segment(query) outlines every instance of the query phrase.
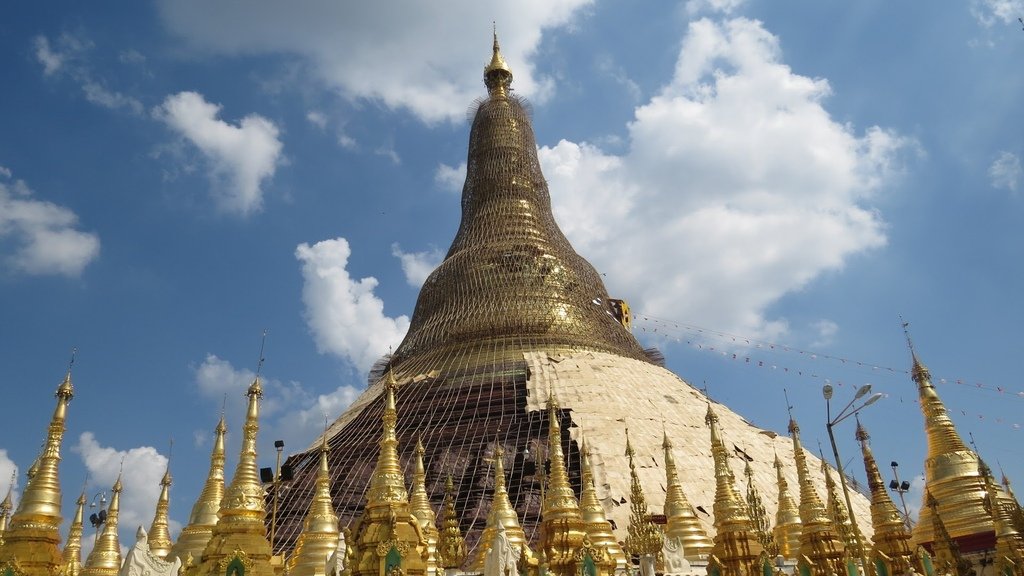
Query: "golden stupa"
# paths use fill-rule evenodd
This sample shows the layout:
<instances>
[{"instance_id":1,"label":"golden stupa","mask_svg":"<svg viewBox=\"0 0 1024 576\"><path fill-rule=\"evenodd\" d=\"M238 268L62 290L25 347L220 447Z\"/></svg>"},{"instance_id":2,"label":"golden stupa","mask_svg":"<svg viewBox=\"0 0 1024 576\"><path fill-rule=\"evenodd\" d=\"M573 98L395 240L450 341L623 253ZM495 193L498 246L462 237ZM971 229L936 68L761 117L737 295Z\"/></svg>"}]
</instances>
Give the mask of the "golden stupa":
<instances>
[{"instance_id":1,"label":"golden stupa","mask_svg":"<svg viewBox=\"0 0 1024 576\"><path fill-rule=\"evenodd\" d=\"M636 471L652 513L672 517L672 532L686 535L698 556L707 554L715 529L711 514L692 515L694 509L711 510L715 499L714 464L703 426L705 399L701 393L661 365L658 354L646 352L629 330L628 304L610 297L597 270L574 250L554 220L547 184L542 174L528 106L513 90L513 73L495 38L490 61L483 70L487 96L473 106L460 225L445 258L423 284L405 340L371 377L369 387L326 431L331 469L346 471L335 478L332 494L342 527L359 518L377 454L378 425L385 409L383 372L390 372L398 383L393 393L404 415L394 431L401 447L396 464L411 482L416 438L422 438L425 485L431 502L442 500L442 479L451 473L457 490L457 504L470 562L481 557L477 549L494 501L489 471L496 440L506 456L508 509L514 512L530 546L540 556L554 552L541 544L541 477L544 449L554 428L545 412L552 395L558 398L566 481L576 499L582 495L582 429L586 427L592 477L601 479L600 499L617 540L625 540L632 486L621 428L628 426L638 463ZM731 440L751 457L754 483L769 517L775 516L777 491L774 454L792 461L793 448L784 438L763 432L723 405L717 413ZM313 467L306 465L320 450L322 437L288 461L298 474L292 484L279 486L276 550L291 550L302 528L302 519L312 497ZM662 488L667 478L662 439L672 439L674 463L681 468L670 498ZM855 494L854 513L868 519L868 500ZM790 483L798 481L792 468L782 471ZM821 481L817 465L811 467L814 481Z\"/></svg>"}]
</instances>

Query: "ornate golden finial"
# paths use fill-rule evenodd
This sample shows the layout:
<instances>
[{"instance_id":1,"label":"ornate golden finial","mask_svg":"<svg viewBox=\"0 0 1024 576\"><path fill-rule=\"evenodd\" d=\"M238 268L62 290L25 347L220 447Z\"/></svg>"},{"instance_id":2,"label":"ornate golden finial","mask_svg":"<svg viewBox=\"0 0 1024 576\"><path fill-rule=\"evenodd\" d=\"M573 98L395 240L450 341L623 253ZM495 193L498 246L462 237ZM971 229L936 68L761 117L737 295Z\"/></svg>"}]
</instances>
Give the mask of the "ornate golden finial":
<instances>
[{"instance_id":1,"label":"ornate golden finial","mask_svg":"<svg viewBox=\"0 0 1024 576\"><path fill-rule=\"evenodd\" d=\"M756 534L745 506L738 496L734 483L734 476L728 463L729 453L725 446L718 428L719 419L709 400L705 420L710 430L711 448L714 463L716 484L715 499L713 507L716 532L709 566L718 566L723 574L760 574L760 561L764 556L763 547Z\"/></svg>"},{"instance_id":2,"label":"ornate golden finial","mask_svg":"<svg viewBox=\"0 0 1024 576\"><path fill-rule=\"evenodd\" d=\"M692 561L706 558L713 548L713 542L704 529L692 505L688 500L684 492L678 473L673 452L673 446L666 432L663 429L663 444L667 484L664 508L666 519L665 535L669 538L679 538L683 545L685 557Z\"/></svg>"},{"instance_id":3,"label":"ornate golden finial","mask_svg":"<svg viewBox=\"0 0 1024 576\"><path fill-rule=\"evenodd\" d=\"M925 483L937 501L939 512L943 517L945 527L953 539L994 530L991 517L985 510L983 504L986 497L985 483L978 470L978 455L964 443L930 379L930 374L920 361L909 338L908 324L904 321L904 328L912 354L914 365L912 376L918 388L919 403L924 416L928 450L925 462ZM930 520L931 508L922 507L918 521L913 530L912 537L915 544L921 545L934 540L933 524Z\"/></svg>"},{"instance_id":4,"label":"ornate golden finial","mask_svg":"<svg viewBox=\"0 0 1024 576\"><path fill-rule=\"evenodd\" d=\"M610 524L606 517L604 508L597 495L594 479L592 454L588 445L583 441L581 450L582 456L582 488L580 500L581 515L585 524L585 530L589 540L596 549L604 550L609 559L614 561L614 567L615 573L626 569L628 559L617 540Z\"/></svg>"},{"instance_id":5,"label":"ornate golden finial","mask_svg":"<svg viewBox=\"0 0 1024 576\"><path fill-rule=\"evenodd\" d=\"M226 430L225 419L223 411L216 426L208 474L202 490L192 509L188 524L182 530L177 540L172 546L167 556L167 560L181 559L184 564L189 557L199 559L210 540L213 528L218 523L218 513L224 493L225 438Z\"/></svg>"},{"instance_id":6,"label":"ornate golden finial","mask_svg":"<svg viewBox=\"0 0 1024 576\"><path fill-rule=\"evenodd\" d=\"M328 453L327 436L324 434L320 452L319 466L314 495L307 513L294 550L287 563L287 573L291 576L325 576L326 572L325 560L337 550L339 537L338 518L334 511L330 491L331 482L328 464Z\"/></svg>"},{"instance_id":7,"label":"ornate golden finial","mask_svg":"<svg viewBox=\"0 0 1024 576\"><path fill-rule=\"evenodd\" d=\"M499 95L505 96L510 89L513 76L511 71L501 54L495 24L494 26L492 56L491 60L484 70L484 81L489 93L493 96Z\"/></svg>"},{"instance_id":8,"label":"ornate golden finial","mask_svg":"<svg viewBox=\"0 0 1024 576\"><path fill-rule=\"evenodd\" d=\"M410 496L410 510L415 517L427 541L428 556L427 561L427 575L432 576L438 573L438 567L437 550L439 534L436 515L430 503L429 496L426 490L426 475L423 458L425 453L421 438L418 437L415 449L414 468L412 479L412 490Z\"/></svg>"},{"instance_id":9,"label":"ornate golden finial","mask_svg":"<svg viewBox=\"0 0 1024 576\"><path fill-rule=\"evenodd\" d=\"M78 576L82 571L81 550L83 527L84 509L86 502L86 495L83 486L83 490L76 502L76 511L69 529L67 541L63 551L63 564L61 570L61 576Z\"/></svg>"},{"instance_id":10,"label":"ornate golden finial","mask_svg":"<svg viewBox=\"0 0 1024 576\"><path fill-rule=\"evenodd\" d=\"M82 570L82 576L116 576L120 569L122 559L118 535L118 527L120 496L122 489L121 475L119 474L112 488L112 496L107 510L106 521L93 549L90 553Z\"/></svg>"},{"instance_id":11,"label":"ornate golden finial","mask_svg":"<svg viewBox=\"0 0 1024 576\"><path fill-rule=\"evenodd\" d=\"M630 512L625 541L625 549L629 554L641 557L648 556L659 556L663 543L661 529L651 521L648 507L636 469L635 460L635 451L631 444L627 426L625 430L626 448L625 452L629 463L631 484L630 489Z\"/></svg>"},{"instance_id":12,"label":"ornate golden finial","mask_svg":"<svg viewBox=\"0 0 1024 576\"><path fill-rule=\"evenodd\" d=\"M793 441L794 460L797 468L799 484L800 502L799 508L802 525L800 554L801 562L809 562L811 571L824 574L837 573L845 573L843 541L836 535L832 521L814 488L808 469L805 453L800 441L799 426L795 419L790 417L789 431Z\"/></svg>"},{"instance_id":13,"label":"ornate golden finial","mask_svg":"<svg viewBox=\"0 0 1024 576\"><path fill-rule=\"evenodd\" d=\"M476 551L472 565L474 570L482 571L486 557L499 526L504 530L505 536L511 545L520 547L528 560L532 560L533 553L529 546L525 533L519 522L517 514L510 501L506 486L505 472L503 463L505 453L500 441L496 440L493 455L495 488L493 493L490 511Z\"/></svg>"},{"instance_id":14,"label":"ornate golden finial","mask_svg":"<svg viewBox=\"0 0 1024 576\"><path fill-rule=\"evenodd\" d=\"M12 504L12 495L14 486L16 481L17 469L12 470L11 480L6 495L2 502L0 502L0 546L2 546L3 540L3 535L7 528L8 522L13 505Z\"/></svg>"},{"instance_id":15,"label":"ornate golden finial","mask_svg":"<svg viewBox=\"0 0 1024 576\"><path fill-rule=\"evenodd\" d=\"M160 483L161 491L158 499L154 518L148 533L148 542L152 553L160 559L165 559L169 553L172 545L168 523L169 491L172 481L169 469L170 460L168 457L168 464Z\"/></svg>"},{"instance_id":16,"label":"ornate golden finial","mask_svg":"<svg viewBox=\"0 0 1024 576\"><path fill-rule=\"evenodd\" d=\"M438 554L442 569L460 569L467 556L467 548L459 526L459 519L455 507L455 498L452 477L448 475L445 485L444 501L442 507L442 528L439 535Z\"/></svg>"},{"instance_id":17,"label":"ornate golden finial","mask_svg":"<svg viewBox=\"0 0 1024 576\"><path fill-rule=\"evenodd\" d=\"M986 503L992 517L995 530L996 545L995 550L995 562L998 574L1020 574L1024 569L1024 537L1016 530L1004 496L994 478L990 469L984 461L979 458L979 469L985 481L987 493Z\"/></svg>"},{"instance_id":18,"label":"ornate golden finial","mask_svg":"<svg viewBox=\"0 0 1024 576\"><path fill-rule=\"evenodd\" d=\"M549 470L545 495L543 501L541 525L543 532L542 546L551 572L559 576L572 576L575 572L575 552L582 547L585 535L585 528L577 499L570 483L562 448L557 399L549 393L548 402L548 448Z\"/></svg>"},{"instance_id":19,"label":"ornate golden finial","mask_svg":"<svg viewBox=\"0 0 1024 576\"><path fill-rule=\"evenodd\" d=\"M264 503L266 494L259 477L257 462L257 439L259 427L260 403L263 393L261 379L257 375L247 390L248 404L242 431L242 441L239 457L231 483L224 492L219 511L219 520L212 530L210 538L195 572L196 576L220 576L225 568L240 551L244 553L249 564L245 571L247 576L272 576L274 570L270 561L272 554L271 546L266 536L265 519L266 513Z\"/></svg>"},{"instance_id":20,"label":"ornate golden finial","mask_svg":"<svg viewBox=\"0 0 1024 576\"><path fill-rule=\"evenodd\" d=\"M819 455L821 466L821 471L825 479L826 495L826 509L837 533L843 541L844 546L852 551L857 551L857 539L852 527L846 507L838 493L836 484L830 473L830 466L826 463L821 446L819 441ZM856 552L857 557L861 555Z\"/></svg>"},{"instance_id":21,"label":"ornate golden finial","mask_svg":"<svg viewBox=\"0 0 1024 576\"><path fill-rule=\"evenodd\" d=\"M753 479L753 471L748 459L744 468L744 472L747 482L746 502L751 520L751 524L765 552L773 559L778 553L778 547L770 530L767 512Z\"/></svg>"},{"instance_id":22,"label":"ornate golden finial","mask_svg":"<svg viewBox=\"0 0 1024 576\"><path fill-rule=\"evenodd\" d=\"M60 539L58 530L62 522L61 507L61 494L58 471L68 405L74 396L69 362L69 370L55 392L57 403L49 425L46 439L41 452L33 465L34 471L29 477L26 487L4 534L4 544L0 549L0 566L6 562L17 563L23 576L49 576L59 568L62 559L58 546Z\"/></svg>"},{"instance_id":23,"label":"ornate golden finial","mask_svg":"<svg viewBox=\"0 0 1024 576\"><path fill-rule=\"evenodd\" d=\"M779 547L779 554L789 559L795 559L799 552L802 526L798 508L788 488L788 483L783 472L783 464L776 453L774 461L774 468L776 469L778 490L778 506L773 534L775 541Z\"/></svg>"},{"instance_id":24,"label":"ornate golden finial","mask_svg":"<svg viewBox=\"0 0 1024 576\"><path fill-rule=\"evenodd\" d=\"M869 444L870 436L857 418L856 438L861 446L867 480L871 495L871 514L873 530L872 540L874 545L873 556L876 562L881 561L886 564L889 574L902 574L909 573L909 568L913 565L917 571L923 573L923 569L910 543L910 536L903 518L891 500Z\"/></svg>"},{"instance_id":25,"label":"ornate golden finial","mask_svg":"<svg viewBox=\"0 0 1024 576\"><path fill-rule=\"evenodd\" d=\"M934 558L933 564L944 574L955 574L959 576L969 576L975 573L972 562L961 554L958 543L953 539L947 530L939 512L939 504L926 485L924 498L925 504L931 511L930 518L935 539L932 543Z\"/></svg>"},{"instance_id":26,"label":"ornate golden finial","mask_svg":"<svg viewBox=\"0 0 1024 576\"><path fill-rule=\"evenodd\" d=\"M385 407L382 419L383 425L383 433L379 443L380 451L375 469L372 475L367 497L368 506L379 507L398 502L408 503L408 496L398 456L398 442L396 434L397 419L398 417L395 396L397 385L393 371L389 368L385 376L384 388L385 394Z\"/></svg>"}]
</instances>

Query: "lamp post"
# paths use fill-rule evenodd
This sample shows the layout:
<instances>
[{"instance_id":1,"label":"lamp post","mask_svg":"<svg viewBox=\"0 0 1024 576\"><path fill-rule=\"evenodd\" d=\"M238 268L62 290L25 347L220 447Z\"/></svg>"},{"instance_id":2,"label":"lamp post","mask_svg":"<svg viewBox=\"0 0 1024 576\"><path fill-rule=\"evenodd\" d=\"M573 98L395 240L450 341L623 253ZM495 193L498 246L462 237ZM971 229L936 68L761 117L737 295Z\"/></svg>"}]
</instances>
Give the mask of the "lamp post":
<instances>
[{"instance_id":1,"label":"lamp post","mask_svg":"<svg viewBox=\"0 0 1024 576\"><path fill-rule=\"evenodd\" d=\"M874 569L867 557L862 534L859 528L856 514L854 512L845 474L833 432L833 426L846 419L883 397L883 393L875 393L857 407L852 407L856 402L871 392L871 384L866 384L860 387L855 394L853 399L833 418L831 412L830 401L833 395L833 387L827 383L822 390L826 405L827 422L826 427L840 477L841 485L850 515L851 523L857 541L858 551L864 572L868 574L874 574Z\"/></svg>"},{"instance_id":2,"label":"lamp post","mask_svg":"<svg viewBox=\"0 0 1024 576\"><path fill-rule=\"evenodd\" d=\"M912 528L913 524L910 518L904 495L909 491L911 486L910 482L905 480L900 481L897 469L899 465L897 461L892 461L891 466L895 479L890 481L889 488L898 494L902 505L905 521L909 529Z\"/></svg>"},{"instance_id":3,"label":"lamp post","mask_svg":"<svg viewBox=\"0 0 1024 576\"><path fill-rule=\"evenodd\" d=\"M261 483L270 485L273 491L271 521L269 539L272 551L275 543L277 514L278 510L278 501L281 482L292 480L292 471L290 466L286 465L282 468L281 461L284 444L283 440L277 440L273 443L276 450L276 465L274 469L268 468L260 468Z\"/></svg>"},{"instance_id":4,"label":"lamp post","mask_svg":"<svg viewBox=\"0 0 1024 576\"><path fill-rule=\"evenodd\" d=\"M91 524L94 529L94 546L98 539L99 529L106 522L107 516L106 506L107 502L105 491L101 491L95 494L89 506L91 508L97 508L97 499L99 499L99 511L90 515L89 519Z\"/></svg>"}]
</instances>

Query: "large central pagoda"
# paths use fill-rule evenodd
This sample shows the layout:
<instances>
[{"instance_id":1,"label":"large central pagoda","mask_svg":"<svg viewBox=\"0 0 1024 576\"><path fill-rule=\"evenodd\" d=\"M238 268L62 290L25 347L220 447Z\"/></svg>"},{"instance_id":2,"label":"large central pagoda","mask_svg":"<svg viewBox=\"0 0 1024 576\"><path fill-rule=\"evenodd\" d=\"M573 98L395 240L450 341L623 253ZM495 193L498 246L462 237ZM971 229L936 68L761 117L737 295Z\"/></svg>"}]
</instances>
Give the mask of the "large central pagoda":
<instances>
[{"instance_id":1,"label":"large central pagoda","mask_svg":"<svg viewBox=\"0 0 1024 576\"><path fill-rule=\"evenodd\" d=\"M440 508L448 475L454 479L455 508L472 554L484 529L495 490L492 454L504 452L507 496L532 547L538 544L541 484L550 430L559 430L568 478L577 496L581 492L581 439L585 433L595 490L619 539L626 537L631 482L623 431L628 424L635 452L636 470L653 512L660 513L665 502L662 438L673 439L682 488L706 533L713 535L714 472L715 468L703 423L707 400L695 389L651 359L628 329L629 315L626 303L610 298L595 268L573 250L554 219L527 106L511 89L513 76L495 40L492 57L483 74L488 95L477 104L470 134L460 227L443 263L427 278L418 299L408 334L387 365L400 415L396 428L402 468L411 480L417 439L421 437L426 490L435 510ZM314 493L322 446L326 438L330 469L338 472L330 492L342 527L359 518L378 454L379 424L386 408L383 378L368 388L307 451L288 458L296 479L281 487L275 553L292 549ZM753 426L725 406L716 406L720 428L730 440L727 451L740 450L751 459L752 479L770 511L776 509L775 453L792 462L792 444ZM868 501L857 496L853 512L867 519ZM545 413L550 398L561 406L549 419ZM795 469L779 472L796 484Z\"/></svg>"}]
</instances>

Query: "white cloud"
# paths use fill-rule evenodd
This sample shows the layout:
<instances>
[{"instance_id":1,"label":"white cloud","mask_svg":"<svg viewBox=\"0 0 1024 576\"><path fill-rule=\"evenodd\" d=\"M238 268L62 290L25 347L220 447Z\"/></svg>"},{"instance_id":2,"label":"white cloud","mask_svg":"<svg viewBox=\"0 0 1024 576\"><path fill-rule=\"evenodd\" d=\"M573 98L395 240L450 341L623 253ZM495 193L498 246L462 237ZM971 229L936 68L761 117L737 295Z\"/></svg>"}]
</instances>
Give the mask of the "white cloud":
<instances>
[{"instance_id":1,"label":"white cloud","mask_svg":"<svg viewBox=\"0 0 1024 576\"><path fill-rule=\"evenodd\" d=\"M706 12L730 14L745 4L746 0L688 0L686 4L686 11L692 15Z\"/></svg>"},{"instance_id":2,"label":"white cloud","mask_svg":"<svg viewBox=\"0 0 1024 576\"><path fill-rule=\"evenodd\" d=\"M139 116L144 110L142 103L137 99L107 87L105 82L94 78L86 63L86 53L93 47L91 43L69 34L65 34L58 38L55 48L45 36L38 36L34 38L36 60L43 65L44 76L52 76L67 75L79 85L87 101L111 110L125 109ZM119 58L124 62L124 54ZM138 57L142 55L134 52Z\"/></svg>"},{"instance_id":3,"label":"white cloud","mask_svg":"<svg viewBox=\"0 0 1024 576\"><path fill-rule=\"evenodd\" d=\"M135 541L135 530L141 525L148 530L154 517L157 500L161 489L160 482L168 464L168 459L151 446L141 446L123 450L101 445L92 432L83 432L72 450L79 454L88 471L90 481L89 490L105 490L109 502L110 490L123 469L118 530L121 543L124 547ZM169 522L172 535L180 529L180 524L173 520Z\"/></svg>"},{"instance_id":4,"label":"white cloud","mask_svg":"<svg viewBox=\"0 0 1024 576\"><path fill-rule=\"evenodd\" d=\"M9 489L12 497L12 514L16 509L20 495L18 488L19 488L18 467L10 458L7 453L6 449L0 448L0 500L6 497Z\"/></svg>"},{"instance_id":5,"label":"white cloud","mask_svg":"<svg viewBox=\"0 0 1024 576\"><path fill-rule=\"evenodd\" d=\"M841 269L848 257L886 244L885 223L865 202L899 174L903 152L916 149L914 143L888 130L872 127L859 137L851 126L834 121L821 104L831 91L827 81L798 75L782 62L777 39L756 22L740 18L721 23L704 20L692 22L682 44L673 79L652 100L637 108L629 129L629 152L612 156L591 144L562 141L539 150L559 221L575 247L609 277L611 295L628 298L638 311L770 338L787 329L784 319L767 319L765 310L785 294L797 290L826 271Z\"/></svg>"},{"instance_id":6,"label":"white cloud","mask_svg":"<svg viewBox=\"0 0 1024 576\"><path fill-rule=\"evenodd\" d=\"M981 25L987 28L992 26L997 23L1007 24L1015 21L1024 14L1024 0L972 0L970 8L971 12Z\"/></svg>"},{"instance_id":7,"label":"white cloud","mask_svg":"<svg viewBox=\"0 0 1024 576\"><path fill-rule=\"evenodd\" d=\"M826 319L822 319L812 323L811 327L815 333L815 338L811 345L812 348L824 347L831 344L839 330L838 324L831 320Z\"/></svg>"},{"instance_id":8,"label":"white cloud","mask_svg":"<svg viewBox=\"0 0 1024 576\"><path fill-rule=\"evenodd\" d=\"M373 293L379 281L374 276L354 280L346 268L351 251L347 239L337 238L319 242L311 246L303 242L296 248L295 257L301 262L304 281L303 294L306 321L321 352L334 354L345 359L363 374L390 348L398 345L409 327L409 319L405 314L394 319L385 315L383 301Z\"/></svg>"},{"instance_id":9,"label":"white cloud","mask_svg":"<svg viewBox=\"0 0 1024 576\"><path fill-rule=\"evenodd\" d=\"M165 26L198 50L228 55L274 53L294 54L307 64L308 74L351 101L370 99L379 101L389 107L407 109L425 121L461 121L465 116L465 104L482 95L481 69L490 59L491 21L498 22L502 52L514 72L516 91L538 100L552 89L553 80L536 76L532 60L545 30L566 26L589 0L526 0L514 3L491 3L463 0L446 3L443 11L430 2L365 2L356 4L322 1L305 3L302 10L271 0L251 1L242 6L206 2L202 0L161 0L158 5Z\"/></svg>"},{"instance_id":10,"label":"white cloud","mask_svg":"<svg viewBox=\"0 0 1024 576\"><path fill-rule=\"evenodd\" d=\"M904 499L907 503L908 514L912 520L916 522L922 506L924 502L924 492L926 484L924 475L919 475L912 478L909 491L905 494Z\"/></svg>"},{"instance_id":11,"label":"white cloud","mask_svg":"<svg viewBox=\"0 0 1024 576\"><path fill-rule=\"evenodd\" d=\"M256 114L247 115L235 126L219 118L221 106L207 102L200 93L186 91L167 97L162 105L154 109L154 116L196 147L205 156L213 195L219 209L235 215L246 216L262 209L263 195L262 184L273 176L277 168L282 162L282 143L279 138L279 130L274 123Z\"/></svg>"},{"instance_id":12,"label":"white cloud","mask_svg":"<svg viewBox=\"0 0 1024 576\"><path fill-rule=\"evenodd\" d=\"M444 254L435 247L428 251L413 253L404 253L398 243L392 243L392 255L400 259L401 264L407 283L414 288L420 288L429 275L443 260Z\"/></svg>"},{"instance_id":13,"label":"white cloud","mask_svg":"<svg viewBox=\"0 0 1024 576\"><path fill-rule=\"evenodd\" d=\"M375 154L389 159L396 166L401 164L401 158L395 149L393 143L389 142L378 147L374 151ZM339 140L339 144L343 141Z\"/></svg>"},{"instance_id":14,"label":"white cloud","mask_svg":"<svg viewBox=\"0 0 1024 576\"><path fill-rule=\"evenodd\" d=\"M100 250L100 242L97 234L77 231L78 217L72 210L50 202L33 198L33 193L23 181L17 180L12 183L0 181L0 254L8 253L2 257L12 269L31 275L59 274L69 276L78 276L88 264L98 257ZM10 171L5 168L1 176L9 179Z\"/></svg>"},{"instance_id":15,"label":"white cloud","mask_svg":"<svg viewBox=\"0 0 1024 576\"><path fill-rule=\"evenodd\" d=\"M454 167L441 163L435 171L434 180L436 185L443 190L453 192L461 192L463 186L465 182L467 167L466 163L462 162L458 167Z\"/></svg>"},{"instance_id":16,"label":"white cloud","mask_svg":"<svg viewBox=\"0 0 1024 576\"><path fill-rule=\"evenodd\" d=\"M52 48L48 39L44 36L38 36L34 39L36 59L44 66L44 75L49 76L54 74L60 70L64 63L64 56Z\"/></svg>"},{"instance_id":17,"label":"white cloud","mask_svg":"<svg viewBox=\"0 0 1024 576\"><path fill-rule=\"evenodd\" d=\"M989 168L988 173L992 187L1006 189L1012 192L1016 192L1024 175L1020 158L1011 152L1003 151L991 165Z\"/></svg>"},{"instance_id":18,"label":"white cloud","mask_svg":"<svg viewBox=\"0 0 1024 576\"><path fill-rule=\"evenodd\" d=\"M115 110L124 108L137 115L141 115L144 110L142 103L133 97L127 96L119 92L110 90L100 83L93 80L87 80L82 83L82 89L87 101L109 109Z\"/></svg>"},{"instance_id":19,"label":"white cloud","mask_svg":"<svg viewBox=\"0 0 1024 576\"><path fill-rule=\"evenodd\" d=\"M313 110L307 113L306 118L311 124L321 130L325 130L327 123L327 118L322 112Z\"/></svg>"}]
</instances>

